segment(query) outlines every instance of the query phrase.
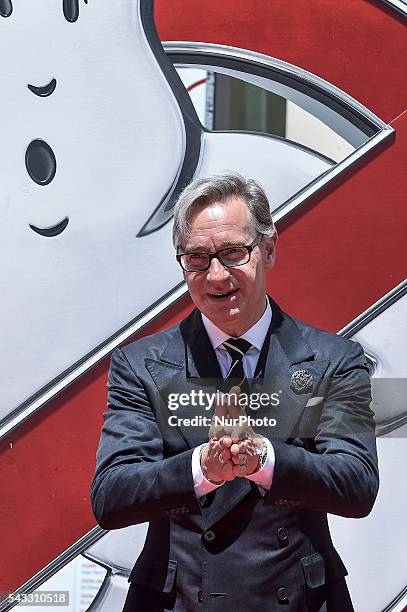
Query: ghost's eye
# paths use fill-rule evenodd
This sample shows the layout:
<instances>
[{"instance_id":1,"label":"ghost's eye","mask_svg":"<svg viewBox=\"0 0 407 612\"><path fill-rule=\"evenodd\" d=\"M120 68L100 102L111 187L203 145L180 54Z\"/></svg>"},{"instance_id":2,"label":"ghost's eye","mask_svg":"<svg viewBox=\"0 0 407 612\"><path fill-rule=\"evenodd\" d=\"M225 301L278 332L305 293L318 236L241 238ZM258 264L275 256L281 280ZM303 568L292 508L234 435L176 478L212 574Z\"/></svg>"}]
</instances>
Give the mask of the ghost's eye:
<instances>
[{"instance_id":1,"label":"ghost's eye","mask_svg":"<svg viewBox=\"0 0 407 612\"><path fill-rule=\"evenodd\" d=\"M64 15L67 20L72 23L78 19L79 15L79 0L63 0L63 9ZM88 0L84 0L85 4L87 4Z\"/></svg>"},{"instance_id":2,"label":"ghost's eye","mask_svg":"<svg viewBox=\"0 0 407 612\"><path fill-rule=\"evenodd\" d=\"M44 141L40 139L36 139L29 144L26 151L25 160L27 170L32 180L40 185L48 185L54 178L56 171L56 161L55 156L50 146Z\"/></svg>"},{"instance_id":3,"label":"ghost's eye","mask_svg":"<svg viewBox=\"0 0 407 612\"><path fill-rule=\"evenodd\" d=\"M0 0L0 15L3 17L9 17L11 14L13 9L11 0Z\"/></svg>"}]
</instances>

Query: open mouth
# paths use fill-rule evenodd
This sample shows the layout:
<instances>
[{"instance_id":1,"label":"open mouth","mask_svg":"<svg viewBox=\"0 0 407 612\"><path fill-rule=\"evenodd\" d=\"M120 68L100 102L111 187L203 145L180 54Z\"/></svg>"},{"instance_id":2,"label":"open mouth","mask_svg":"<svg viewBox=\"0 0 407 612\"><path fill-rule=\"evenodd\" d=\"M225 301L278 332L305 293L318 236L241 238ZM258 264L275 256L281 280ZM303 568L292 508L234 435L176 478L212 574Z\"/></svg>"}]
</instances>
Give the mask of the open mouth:
<instances>
[{"instance_id":1,"label":"open mouth","mask_svg":"<svg viewBox=\"0 0 407 612\"><path fill-rule=\"evenodd\" d=\"M236 295L238 291L238 289L232 289L234 290L229 290L221 292L212 293L208 293L209 297L219 301L231 298L231 297Z\"/></svg>"},{"instance_id":2,"label":"open mouth","mask_svg":"<svg viewBox=\"0 0 407 612\"><path fill-rule=\"evenodd\" d=\"M62 221L55 225L49 227L43 228L38 227L31 224L29 224L30 228L37 233L43 236L48 237L54 237L60 234L64 231L67 226L69 222L69 218L65 217Z\"/></svg>"}]
</instances>

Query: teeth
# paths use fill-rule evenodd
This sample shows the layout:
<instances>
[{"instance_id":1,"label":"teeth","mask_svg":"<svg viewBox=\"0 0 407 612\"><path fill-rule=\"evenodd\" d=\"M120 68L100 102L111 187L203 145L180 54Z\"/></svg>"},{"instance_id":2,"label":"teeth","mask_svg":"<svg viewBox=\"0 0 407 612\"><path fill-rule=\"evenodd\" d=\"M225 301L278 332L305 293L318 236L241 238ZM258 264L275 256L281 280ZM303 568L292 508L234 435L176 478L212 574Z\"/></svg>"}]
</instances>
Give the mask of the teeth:
<instances>
[{"instance_id":1,"label":"teeth","mask_svg":"<svg viewBox=\"0 0 407 612\"><path fill-rule=\"evenodd\" d=\"M235 290L230 290L222 293L213 293L209 295L216 296L224 296L229 294Z\"/></svg>"}]
</instances>

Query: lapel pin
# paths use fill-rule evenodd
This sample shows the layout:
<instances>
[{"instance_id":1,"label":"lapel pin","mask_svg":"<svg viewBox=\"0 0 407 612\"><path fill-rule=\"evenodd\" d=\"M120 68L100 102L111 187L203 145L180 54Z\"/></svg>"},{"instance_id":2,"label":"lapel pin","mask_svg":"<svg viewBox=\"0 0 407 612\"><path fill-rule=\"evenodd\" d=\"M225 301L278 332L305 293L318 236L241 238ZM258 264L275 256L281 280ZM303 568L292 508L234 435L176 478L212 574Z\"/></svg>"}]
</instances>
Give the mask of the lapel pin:
<instances>
[{"instance_id":1,"label":"lapel pin","mask_svg":"<svg viewBox=\"0 0 407 612\"><path fill-rule=\"evenodd\" d=\"M313 390L313 377L309 371L305 370L298 370L292 374L290 384L290 388L297 394L305 393Z\"/></svg>"}]
</instances>

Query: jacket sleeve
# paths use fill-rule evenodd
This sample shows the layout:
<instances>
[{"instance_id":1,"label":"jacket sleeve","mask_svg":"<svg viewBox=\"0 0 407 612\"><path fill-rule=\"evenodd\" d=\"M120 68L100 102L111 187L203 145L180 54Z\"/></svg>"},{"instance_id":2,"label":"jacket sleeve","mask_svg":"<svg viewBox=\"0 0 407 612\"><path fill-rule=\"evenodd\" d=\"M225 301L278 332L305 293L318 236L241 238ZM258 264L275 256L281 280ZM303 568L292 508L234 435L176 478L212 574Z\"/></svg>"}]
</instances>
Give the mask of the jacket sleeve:
<instances>
[{"instance_id":1,"label":"jacket sleeve","mask_svg":"<svg viewBox=\"0 0 407 612\"><path fill-rule=\"evenodd\" d=\"M91 488L91 499L93 511L97 521L102 528L109 529L121 528L130 525L164 518L174 514L200 514L200 507L194 492L191 464L193 450L184 451L172 457L164 458L162 437L146 391L140 379L134 371L122 350L118 349L112 355L108 384L108 407L106 412L96 459L96 469Z\"/></svg>"},{"instance_id":2,"label":"jacket sleeve","mask_svg":"<svg viewBox=\"0 0 407 612\"><path fill-rule=\"evenodd\" d=\"M327 385L327 390L314 438L309 440L299 437L285 441L281 439L271 439L275 453L275 463L273 481L269 494L271 498L281 498L291 500L306 508L354 518L367 516L372 508L378 491L379 481L376 447L374 415L370 408L371 388L369 373L362 347L357 343L351 342Z\"/></svg>"}]
</instances>

